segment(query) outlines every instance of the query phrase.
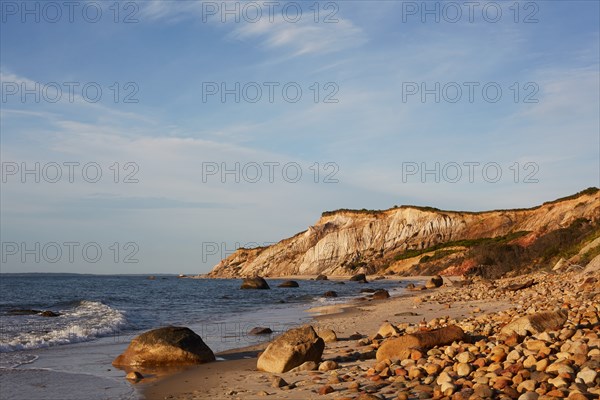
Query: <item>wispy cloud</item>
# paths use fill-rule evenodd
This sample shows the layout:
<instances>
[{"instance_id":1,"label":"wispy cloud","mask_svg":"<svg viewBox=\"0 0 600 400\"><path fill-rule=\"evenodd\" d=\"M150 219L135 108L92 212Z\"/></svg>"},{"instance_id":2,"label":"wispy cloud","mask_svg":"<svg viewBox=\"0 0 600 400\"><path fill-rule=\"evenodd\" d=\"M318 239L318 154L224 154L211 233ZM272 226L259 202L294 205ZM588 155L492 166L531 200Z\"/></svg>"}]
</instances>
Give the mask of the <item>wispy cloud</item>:
<instances>
[{"instance_id":1,"label":"wispy cloud","mask_svg":"<svg viewBox=\"0 0 600 400\"><path fill-rule=\"evenodd\" d=\"M148 123L156 123L154 119L147 116L136 113L119 110L116 106L114 107L108 106L99 102L93 102L83 97L78 91L74 90L71 94L68 88L62 88L59 84L60 97L57 96L56 85L48 86L31 78L19 75L6 71L4 67L0 65L0 79L3 83L3 91L7 84L13 84L18 87L18 91L16 95L2 94L7 97L5 102L2 98L3 103L15 107L20 106L24 108L31 104L21 98L22 88L36 93L40 96L46 96L53 99L58 98L56 102L51 102L44 98L39 101L33 103L38 111L41 107L56 110L61 106L65 110L64 106L69 108L67 113L71 115L74 107L80 108L96 115L100 115L113 120L116 118L123 120L127 120ZM35 113L35 116L42 117L51 117L59 112L54 113L26 110L17 110L16 108L11 111L14 115L18 111L21 113Z\"/></svg>"},{"instance_id":2,"label":"wispy cloud","mask_svg":"<svg viewBox=\"0 0 600 400\"><path fill-rule=\"evenodd\" d=\"M193 19L202 24L209 24L213 27L223 26L230 30L224 37L231 39L245 41L255 41L265 50L282 52L287 58L315 54L323 54L343 51L347 49L360 46L367 42L366 33L349 19L341 16L336 12L334 17L327 21L321 20L315 23L313 13L308 7L303 12L299 18L292 18L284 15L282 10L278 9L274 11L262 3L255 3L260 10L260 17L256 18L253 13L251 18L246 15L244 2L232 2L228 4L224 2L178 1L148 1L142 9L143 16L151 20L160 21L171 23L186 19ZM223 10L235 10L227 13Z\"/></svg>"},{"instance_id":3,"label":"wispy cloud","mask_svg":"<svg viewBox=\"0 0 600 400\"><path fill-rule=\"evenodd\" d=\"M315 24L310 21L302 20L297 23L290 23L282 18L277 18L273 23L266 20L261 20L256 23L248 23L242 24L233 31L229 36L241 40L259 39L265 49L283 51L291 57L314 54L322 54L342 51L350 48L357 47L366 43L367 39L364 32L350 21L342 19L335 23L329 23Z\"/></svg>"}]
</instances>

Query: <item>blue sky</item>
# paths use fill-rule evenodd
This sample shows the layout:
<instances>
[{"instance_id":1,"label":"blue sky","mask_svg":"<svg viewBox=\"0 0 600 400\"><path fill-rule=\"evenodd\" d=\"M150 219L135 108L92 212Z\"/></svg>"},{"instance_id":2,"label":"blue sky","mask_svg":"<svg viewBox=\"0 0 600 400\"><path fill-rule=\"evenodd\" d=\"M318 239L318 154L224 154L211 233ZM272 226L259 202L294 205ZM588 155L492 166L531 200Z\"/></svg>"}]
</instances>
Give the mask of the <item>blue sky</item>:
<instances>
[{"instance_id":1,"label":"blue sky","mask_svg":"<svg viewBox=\"0 0 600 400\"><path fill-rule=\"evenodd\" d=\"M446 209L477 210L530 206L600 184L599 2L590 1L482 1L470 11L464 2L342 1L325 2L279 2L270 10L266 2L227 2L228 14L220 2L183 1L129 2L80 1L70 11L60 2L3 2L0 37L2 197L2 272L160 273L204 273L236 247L267 244L292 235L315 223L322 211L343 208L383 209L402 204L428 205ZM34 170L39 163L39 183L34 172L22 175L23 169ZM223 169L235 171L237 164L240 172L221 175ZM223 87L231 92L221 97Z\"/></svg>"}]
</instances>

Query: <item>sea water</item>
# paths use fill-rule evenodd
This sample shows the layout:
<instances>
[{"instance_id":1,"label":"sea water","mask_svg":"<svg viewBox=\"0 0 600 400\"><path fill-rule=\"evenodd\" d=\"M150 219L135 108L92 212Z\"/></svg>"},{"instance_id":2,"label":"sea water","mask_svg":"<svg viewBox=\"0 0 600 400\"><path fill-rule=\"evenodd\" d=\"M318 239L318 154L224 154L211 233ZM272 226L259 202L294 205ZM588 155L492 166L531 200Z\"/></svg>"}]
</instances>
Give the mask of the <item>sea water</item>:
<instances>
[{"instance_id":1,"label":"sea water","mask_svg":"<svg viewBox=\"0 0 600 400\"><path fill-rule=\"evenodd\" d=\"M311 306L339 303L359 296L362 288L386 288L392 292L402 290L397 282L379 280L365 285L350 281L343 285L333 281L300 281L299 288L277 288L278 284L284 280L268 280L272 290L240 290L240 279L182 279L175 276L157 276L150 280L147 276L52 274L0 274L0 399L137 399L138 395L134 387L123 379L124 372L111 366L112 360L125 349L131 339L141 332L167 325L186 326L195 331L214 352L247 346L271 338L247 335L249 330L257 326L269 327L277 334L308 321L311 316L303 311ZM38 314L25 314L23 310L52 311L60 315L55 317L44 317ZM323 295L328 290L335 290L340 297L326 299Z\"/></svg>"}]
</instances>

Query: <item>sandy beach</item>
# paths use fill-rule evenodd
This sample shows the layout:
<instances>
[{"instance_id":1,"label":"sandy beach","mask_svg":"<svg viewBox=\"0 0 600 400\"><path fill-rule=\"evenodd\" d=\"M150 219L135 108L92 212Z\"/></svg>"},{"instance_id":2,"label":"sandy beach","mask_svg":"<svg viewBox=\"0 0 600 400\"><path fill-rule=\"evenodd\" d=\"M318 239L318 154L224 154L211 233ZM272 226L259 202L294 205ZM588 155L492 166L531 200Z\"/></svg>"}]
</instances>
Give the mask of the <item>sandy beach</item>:
<instances>
[{"instance_id":1,"label":"sandy beach","mask_svg":"<svg viewBox=\"0 0 600 400\"><path fill-rule=\"evenodd\" d=\"M220 361L199 366L151 383L139 383L138 387L147 399L261 399L268 397L279 399L385 399L440 398L467 399L490 398L549 399L564 398L585 400L598 398L597 367L600 360L598 310L598 283L574 271L558 275L542 273L495 281L476 280L461 287L446 277L444 286L434 289L410 291L404 295L382 300L360 300L346 304L315 308L307 311L317 313L312 324L316 330L333 329L339 340L326 344L322 360L335 360L338 368L328 371L306 371L275 374L257 371L256 366L258 352L264 349L266 344L219 354ZM426 330L453 323L462 327L471 340L412 354L409 359L392 363L388 360L377 363L373 352L382 344L382 338L376 335L383 323L390 322L407 333L423 329L423 321L427 322ZM562 329L550 334L545 332L526 337L524 342L498 341L500 328L513 318L537 312L553 310L560 306L569 311L569 318ZM469 353L468 374L461 371L460 353ZM569 373L554 373L553 366L564 364L570 367ZM547 353L532 350L539 341L546 341ZM423 280L419 278L411 278L417 283Z\"/></svg>"},{"instance_id":2,"label":"sandy beach","mask_svg":"<svg viewBox=\"0 0 600 400\"><path fill-rule=\"evenodd\" d=\"M144 395L148 400L169 399L202 399L215 398L263 399L267 394L279 399L307 399L317 395L312 384L304 384L313 380L314 371L308 372L281 374L287 382L297 384L295 389L287 391L271 387L272 374L256 371L257 354L269 343L264 343L253 347L229 351L216 356L225 360L202 365L151 383L140 383ZM315 314L313 325L316 329L331 329L335 331L339 340L333 343L328 343L323 356L324 360L335 358L357 348L357 341L348 339L350 335L357 333L366 338L375 334L380 325L386 322L418 324L424 320L428 321L441 316L460 319L473 314L473 310L478 308L487 312L497 312L511 307L509 302L495 300L467 301L454 302L450 308L445 304L423 301L422 298L451 287L447 286L439 289L420 291L409 291L403 295L383 300L359 300L339 305L315 307L306 311ZM341 364L341 371L353 368L363 368L372 364L372 360L359 360ZM400 279L396 277L392 279L406 282L423 283L428 277L408 277ZM338 277L331 280L345 281L348 277ZM295 276L289 279L306 279L306 277ZM323 375L323 381L327 378L326 374L317 373ZM450 285L451 281L446 277L446 282Z\"/></svg>"}]
</instances>

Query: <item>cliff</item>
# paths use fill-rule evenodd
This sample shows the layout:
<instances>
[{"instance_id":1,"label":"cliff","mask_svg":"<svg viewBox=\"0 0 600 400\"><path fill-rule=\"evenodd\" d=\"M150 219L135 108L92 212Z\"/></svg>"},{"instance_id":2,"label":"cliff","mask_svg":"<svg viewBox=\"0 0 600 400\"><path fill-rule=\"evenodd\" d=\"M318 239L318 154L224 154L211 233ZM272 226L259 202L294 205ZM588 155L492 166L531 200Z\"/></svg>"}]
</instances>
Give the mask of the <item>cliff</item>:
<instances>
[{"instance_id":1,"label":"cliff","mask_svg":"<svg viewBox=\"0 0 600 400\"><path fill-rule=\"evenodd\" d=\"M415 273L422 255L435 255L434 251L440 248L448 249L440 258L456 259L455 263L465 263L464 257L457 259L455 253L483 239L504 238L506 242L518 242L525 247L551 232L568 227L576 221L585 220L596 225L600 218L600 190L591 188L576 195L546 203L530 209L498 210L483 212L468 212L446 211L426 207L404 206L382 211L341 210L324 213L317 223L305 231L267 247L238 250L215 266L208 277L244 277L256 275L274 277L293 275L347 275L362 271L369 273L386 273L408 271ZM446 262L445 267L453 264Z\"/></svg>"}]
</instances>

